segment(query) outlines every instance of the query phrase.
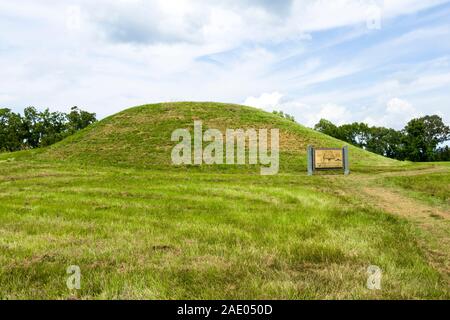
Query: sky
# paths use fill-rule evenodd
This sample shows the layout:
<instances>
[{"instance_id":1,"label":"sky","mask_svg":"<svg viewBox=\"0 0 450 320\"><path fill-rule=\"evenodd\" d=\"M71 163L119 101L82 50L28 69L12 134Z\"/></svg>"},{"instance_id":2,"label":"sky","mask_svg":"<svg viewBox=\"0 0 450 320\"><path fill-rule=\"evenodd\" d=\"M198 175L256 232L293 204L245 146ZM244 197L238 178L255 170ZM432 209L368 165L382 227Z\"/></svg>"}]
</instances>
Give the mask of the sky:
<instances>
[{"instance_id":1,"label":"sky","mask_svg":"<svg viewBox=\"0 0 450 320\"><path fill-rule=\"evenodd\" d=\"M429 114L437 114L450 124L450 0L288 0L282 1L258 0L125 0L73 1L27 0L16 1L0 0L0 105L21 113L27 105L54 111L67 111L75 105L102 118L132 106L166 101L216 101L249 105L269 111L280 110L293 115L298 122L312 128L322 117L340 125L355 121L400 129L412 118Z\"/></svg>"}]
</instances>

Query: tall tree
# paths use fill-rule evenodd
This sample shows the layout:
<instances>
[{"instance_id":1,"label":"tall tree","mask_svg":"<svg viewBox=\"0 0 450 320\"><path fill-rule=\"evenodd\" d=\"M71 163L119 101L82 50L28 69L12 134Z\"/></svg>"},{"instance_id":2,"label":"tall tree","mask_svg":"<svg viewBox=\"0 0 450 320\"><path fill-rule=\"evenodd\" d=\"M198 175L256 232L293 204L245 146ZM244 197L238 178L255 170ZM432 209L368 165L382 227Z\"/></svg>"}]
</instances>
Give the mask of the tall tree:
<instances>
[{"instance_id":1,"label":"tall tree","mask_svg":"<svg viewBox=\"0 0 450 320\"><path fill-rule=\"evenodd\" d=\"M339 128L330 121L325 119L320 119L320 121L315 125L314 129L327 135L340 139L342 139Z\"/></svg>"},{"instance_id":2,"label":"tall tree","mask_svg":"<svg viewBox=\"0 0 450 320\"><path fill-rule=\"evenodd\" d=\"M450 139L450 128L443 123L442 118L436 115L426 116L419 118L413 119L406 125L404 130L405 136L406 159L414 161L430 161L434 160L437 147L440 144Z\"/></svg>"},{"instance_id":3,"label":"tall tree","mask_svg":"<svg viewBox=\"0 0 450 320\"><path fill-rule=\"evenodd\" d=\"M25 133L22 122L22 119L20 115L13 112L7 108L2 108L0 111L0 151L15 151L20 150L23 146L24 139Z\"/></svg>"},{"instance_id":4,"label":"tall tree","mask_svg":"<svg viewBox=\"0 0 450 320\"><path fill-rule=\"evenodd\" d=\"M436 156L436 161L450 161L450 150L449 146L445 146L437 149Z\"/></svg>"},{"instance_id":5,"label":"tall tree","mask_svg":"<svg viewBox=\"0 0 450 320\"><path fill-rule=\"evenodd\" d=\"M363 123L355 123L349 124L345 124L337 128L339 129L341 139L361 148L366 148L369 141L371 137L371 131L367 124Z\"/></svg>"},{"instance_id":6,"label":"tall tree","mask_svg":"<svg viewBox=\"0 0 450 320\"><path fill-rule=\"evenodd\" d=\"M67 116L69 123L68 122L69 130L72 134L73 133L84 128L93 123L97 121L96 119L96 115L95 113L91 113L81 110L76 106L75 106L71 108L71 111Z\"/></svg>"},{"instance_id":7,"label":"tall tree","mask_svg":"<svg viewBox=\"0 0 450 320\"><path fill-rule=\"evenodd\" d=\"M70 134L68 130L67 119L66 114L59 112L50 112L48 108L39 114L41 121L39 127L40 142L39 146L47 146L61 140Z\"/></svg>"},{"instance_id":8,"label":"tall tree","mask_svg":"<svg viewBox=\"0 0 450 320\"><path fill-rule=\"evenodd\" d=\"M381 127L370 127L371 136L367 143L367 150L384 156L401 160L405 159L404 158L404 149L403 136L402 132L393 129Z\"/></svg>"},{"instance_id":9,"label":"tall tree","mask_svg":"<svg viewBox=\"0 0 450 320\"><path fill-rule=\"evenodd\" d=\"M41 125L42 127L41 121L42 121L39 113L35 107L30 106L24 109L23 124L25 131L25 143L28 148L35 148L39 146L41 138Z\"/></svg>"}]
</instances>

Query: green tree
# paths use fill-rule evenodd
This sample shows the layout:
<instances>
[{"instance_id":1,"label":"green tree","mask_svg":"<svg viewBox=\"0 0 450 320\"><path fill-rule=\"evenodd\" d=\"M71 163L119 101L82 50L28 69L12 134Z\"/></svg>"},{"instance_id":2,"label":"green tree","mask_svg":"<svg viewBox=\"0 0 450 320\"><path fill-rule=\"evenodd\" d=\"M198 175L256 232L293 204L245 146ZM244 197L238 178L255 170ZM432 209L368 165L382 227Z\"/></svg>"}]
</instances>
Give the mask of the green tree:
<instances>
[{"instance_id":1,"label":"green tree","mask_svg":"<svg viewBox=\"0 0 450 320\"><path fill-rule=\"evenodd\" d=\"M41 120L38 124L38 128L40 139L39 146L44 147L52 144L61 140L69 135L67 119L67 115L63 113L59 112L50 112L48 108L39 114Z\"/></svg>"},{"instance_id":2,"label":"green tree","mask_svg":"<svg viewBox=\"0 0 450 320\"><path fill-rule=\"evenodd\" d=\"M435 158L438 145L450 139L450 128L443 123L442 118L436 115L431 116L426 116L419 118L413 119L406 125L404 130L405 136L405 147L406 159L414 161L433 161Z\"/></svg>"},{"instance_id":3,"label":"green tree","mask_svg":"<svg viewBox=\"0 0 450 320\"><path fill-rule=\"evenodd\" d=\"M328 120L322 119L315 125L315 129L326 134L367 150L384 156L401 160L424 161L432 161L436 160L443 161L448 158L448 147L444 147L437 149L439 145L450 139L450 128L443 123L442 118L436 115L432 115L411 120L402 131L381 127L370 127L364 123L359 123L345 124L341 126L337 126Z\"/></svg>"},{"instance_id":4,"label":"green tree","mask_svg":"<svg viewBox=\"0 0 450 320\"><path fill-rule=\"evenodd\" d=\"M397 159L402 160L404 159L404 145L403 140L404 136L402 132L393 129L381 127L370 127L371 136L367 143L366 149L369 151L388 157Z\"/></svg>"},{"instance_id":5,"label":"green tree","mask_svg":"<svg viewBox=\"0 0 450 320\"><path fill-rule=\"evenodd\" d=\"M84 128L97 121L96 118L96 114L94 113L90 113L79 109L79 108L75 106L71 108L71 112L67 115L68 123L68 125L70 133L73 133Z\"/></svg>"},{"instance_id":6,"label":"green tree","mask_svg":"<svg viewBox=\"0 0 450 320\"><path fill-rule=\"evenodd\" d=\"M25 132L23 126L22 119L20 115L13 112L7 108L2 108L0 111L0 151L17 151L23 148L23 144Z\"/></svg>"},{"instance_id":7,"label":"green tree","mask_svg":"<svg viewBox=\"0 0 450 320\"><path fill-rule=\"evenodd\" d=\"M450 161L450 150L449 146L444 146L446 147L441 147L437 149L436 156L436 161Z\"/></svg>"},{"instance_id":8,"label":"green tree","mask_svg":"<svg viewBox=\"0 0 450 320\"><path fill-rule=\"evenodd\" d=\"M338 128L338 135L339 139L346 141L354 145L365 149L371 137L371 131L367 124L363 123L355 123L349 124L345 124L339 127Z\"/></svg>"},{"instance_id":9,"label":"green tree","mask_svg":"<svg viewBox=\"0 0 450 320\"><path fill-rule=\"evenodd\" d=\"M24 109L24 115L16 114L5 108L0 110L0 151L16 151L22 149L36 148L50 145L83 128L96 121L95 114L81 110L76 107L71 108L71 112L67 114L59 112L51 112L47 109L40 113L35 107L30 106Z\"/></svg>"},{"instance_id":10,"label":"green tree","mask_svg":"<svg viewBox=\"0 0 450 320\"><path fill-rule=\"evenodd\" d=\"M328 135L339 139L340 135L339 128L330 121L325 119L321 119L314 127L315 130L323 133Z\"/></svg>"},{"instance_id":11,"label":"green tree","mask_svg":"<svg viewBox=\"0 0 450 320\"><path fill-rule=\"evenodd\" d=\"M370 129L367 124L359 123L345 124L341 126L336 126L331 122L325 119L321 119L315 126L314 129L323 133L344 141L354 145L362 148L366 148L369 138L370 140L371 133Z\"/></svg>"},{"instance_id":12,"label":"green tree","mask_svg":"<svg viewBox=\"0 0 450 320\"><path fill-rule=\"evenodd\" d=\"M41 119L39 113L35 107L30 106L24 109L23 124L25 131L25 146L28 148L35 148L39 146L41 137Z\"/></svg>"}]
</instances>

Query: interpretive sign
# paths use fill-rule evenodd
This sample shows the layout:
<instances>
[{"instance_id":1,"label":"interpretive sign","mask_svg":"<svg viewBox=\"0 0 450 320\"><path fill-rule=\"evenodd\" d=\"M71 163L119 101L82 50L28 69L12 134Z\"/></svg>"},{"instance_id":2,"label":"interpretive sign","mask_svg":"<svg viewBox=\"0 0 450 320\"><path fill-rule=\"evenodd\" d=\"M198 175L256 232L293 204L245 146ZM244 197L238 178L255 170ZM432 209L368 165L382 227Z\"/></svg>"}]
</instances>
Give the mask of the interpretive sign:
<instances>
[{"instance_id":1,"label":"interpretive sign","mask_svg":"<svg viewBox=\"0 0 450 320\"><path fill-rule=\"evenodd\" d=\"M344 165L343 160L343 149L321 148L323 149L314 149L314 167L316 170L325 169L343 169Z\"/></svg>"},{"instance_id":2,"label":"interpretive sign","mask_svg":"<svg viewBox=\"0 0 450 320\"><path fill-rule=\"evenodd\" d=\"M316 170L330 170L343 169L345 175L350 174L349 165L348 148L346 145L343 149L335 148L318 148L316 149L311 146L308 146L307 158L308 170L308 175L312 175Z\"/></svg>"}]
</instances>

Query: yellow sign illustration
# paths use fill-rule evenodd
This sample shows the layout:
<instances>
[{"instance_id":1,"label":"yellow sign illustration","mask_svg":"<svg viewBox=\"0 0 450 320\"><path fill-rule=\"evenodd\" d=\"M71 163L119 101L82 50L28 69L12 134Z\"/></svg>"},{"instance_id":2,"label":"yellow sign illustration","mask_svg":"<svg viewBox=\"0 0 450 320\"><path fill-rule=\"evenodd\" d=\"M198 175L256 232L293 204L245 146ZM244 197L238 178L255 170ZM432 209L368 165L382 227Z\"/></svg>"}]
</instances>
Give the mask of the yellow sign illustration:
<instances>
[{"instance_id":1,"label":"yellow sign illustration","mask_svg":"<svg viewBox=\"0 0 450 320\"><path fill-rule=\"evenodd\" d=\"M316 169L341 169L344 167L343 154L343 149L314 149L314 165Z\"/></svg>"}]
</instances>

